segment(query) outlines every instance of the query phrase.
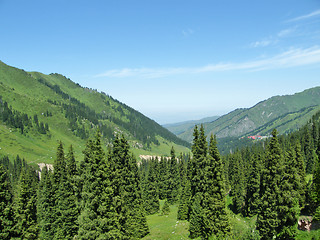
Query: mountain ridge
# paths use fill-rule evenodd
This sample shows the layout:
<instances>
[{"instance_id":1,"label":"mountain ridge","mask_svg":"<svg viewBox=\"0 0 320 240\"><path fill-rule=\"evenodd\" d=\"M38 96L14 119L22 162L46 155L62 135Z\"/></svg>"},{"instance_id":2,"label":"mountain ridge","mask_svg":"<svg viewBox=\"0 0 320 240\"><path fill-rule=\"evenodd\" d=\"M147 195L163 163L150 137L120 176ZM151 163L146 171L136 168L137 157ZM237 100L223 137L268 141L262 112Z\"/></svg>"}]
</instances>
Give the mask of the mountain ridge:
<instances>
[{"instance_id":1,"label":"mountain ridge","mask_svg":"<svg viewBox=\"0 0 320 240\"><path fill-rule=\"evenodd\" d=\"M50 163L50 159L54 158L57 144L59 139L67 145L73 144L77 156L80 156L87 138L93 137L98 127L104 136L106 146L116 134L124 134L129 141L135 155L144 154L169 154L171 146L175 146L177 151L188 151L189 144L180 139L151 119L123 103L102 92L81 86L61 74L45 74L37 72L27 72L0 62L0 113L6 109L6 114L10 116L10 121L6 118L6 122L0 117L0 155L16 156L18 154L29 161ZM40 133L37 128L48 125L48 131ZM23 116L26 121L21 121Z\"/></svg>"},{"instance_id":2,"label":"mountain ridge","mask_svg":"<svg viewBox=\"0 0 320 240\"><path fill-rule=\"evenodd\" d=\"M280 134L287 133L297 129L307 122L308 117L310 117L319 110L318 106L320 105L320 87L315 87L290 95L274 96L262 101L261 101L249 108L242 108L236 109L210 123L204 123L204 127L207 135L214 134L219 138L234 137L242 137L251 134L269 134L272 128L282 127L279 130ZM192 141L192 129L191 129L177 135L181 138L190 142ZM283 123L287 121L287 125Z\"/></svg>"},{"instance_id":3,"label":"mountain ridge","mask_svg":"<svg viewBox=\"0 0 320 240\"><path fill-rule=\"evenodd\" d=\"M215 120L221 116L211 116L213 117L208 117L197 120L192 120L180 122L168 124L163 124L162 126L166 128L170 131L177 135L184 132L185 131L193 128L195 125L204 123L211 122Z\"/></svg>"}]
</instances>

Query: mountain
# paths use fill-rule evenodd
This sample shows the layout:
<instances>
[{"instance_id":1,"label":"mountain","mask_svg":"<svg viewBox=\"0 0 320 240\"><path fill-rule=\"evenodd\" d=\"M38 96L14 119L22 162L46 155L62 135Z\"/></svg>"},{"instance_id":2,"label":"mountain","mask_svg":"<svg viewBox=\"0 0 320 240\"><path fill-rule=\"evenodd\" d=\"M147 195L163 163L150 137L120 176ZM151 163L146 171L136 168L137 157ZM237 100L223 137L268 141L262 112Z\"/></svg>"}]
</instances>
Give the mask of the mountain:
<instances>
[{"instance_id":1,"label":"mountain","mask_svg":"<svg viewBox=\"0 0 320 240\"><path fill-rule=\"evenodd\" d=\"M203 124L207 135L214 134L219 138L248 136L253 135L269 135L274 128L276 128L280 134L291 132L306 124L309 119L317 112L320 110L320 87L315 87L293 95L275 96L261 102L250 108L237 109L223 116L212 122ZM182 139L191 142L193 130L191 129L177 135Z\"/></svg>"},{"instance_id":2,"label":"mountain","mask_svg":"<svg viewBox=\"0 0 320 240\"><path fill-rule=\"evenodd\" d=\"M0 61L0 155L16 156L18 154L30 162L52 162L55 157L57 142L61 140L67 148L71 143L75 150L76 156L81 156L87 139L93 136L99 127L103 135L105 144L109 145L116 134L123 134L128 140L135 154L169 154L172 145L178 151L187 152L190 144L180 139L169 131L139 112L107 95L102 92L84 87L59 74L44 74L37 72L29 72L9 66Z\"/></svg>"},{"instance_id":3,"label":"mountain","mask_svg":"<svg viewBox=\"0 0 320 240\"><path fill-rule=\"evenodd\" d=\"M211 116L213 117L208 117L198 120L193 120L180 122L176 123L168 124L164 124L163 127L164 127L176 135L182 134L184 132L193 129L195 125L203 124L204 123L208 123L213 121L219 118L219 116Z\"/></svg>"}]
</instances>

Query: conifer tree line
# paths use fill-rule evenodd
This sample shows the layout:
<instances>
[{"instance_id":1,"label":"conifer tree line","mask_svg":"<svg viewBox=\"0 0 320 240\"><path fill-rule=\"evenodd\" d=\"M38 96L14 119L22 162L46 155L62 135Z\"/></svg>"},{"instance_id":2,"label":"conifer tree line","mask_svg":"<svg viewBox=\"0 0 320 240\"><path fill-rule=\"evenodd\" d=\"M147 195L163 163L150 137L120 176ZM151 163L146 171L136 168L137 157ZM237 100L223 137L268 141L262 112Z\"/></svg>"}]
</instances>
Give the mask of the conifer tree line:
<instances>
[{"instance_id":1,"label":"conifer tree line","mask_svg":"<svg viewBox=\"0 0 320 240\"><path fill-rule=\"evenodd\" d=\"M140 168L144 201L147 214L153 214L159 212L164 215L165 210L160 210L159 199L165 200L164 209L169 204L178 204L177 220L188 220L190 224L189 226L190 238L195 238L208 239L211 237L222 239L229 236L231 230L230 223L226 209L225 198L226 191L222 160L218 151L216 140L212 135L208 146L202 125L200 131L196 125L194 132L194 139L192 147L192 157L182 154L177 158L172 147L169 158L155 158L150 161L142 161Z\"/></svg>"},{"instance_id":2,"label":"conifer tree line","mask_svg":"<svg viewBox=\"0 0 320 240\"><path fill-rule=\"evenodd\" d=\"M139 239L148 234L149 230L146 220L142 196L142 191L140 183L140 177L136 160L129 150L129 146L126 139L122 136L116 137L112 146L105 153L102 144L99 130L94 139L89 140L84 151L84 159L77 166L72 146L65 152L63 144L59 141L53 172L44 167L39 178L39 172L18 157L12 163L6 156L0 160L0 239L6 239L133 239Z\"/></svg>"},{"instance_id":3,"label":"conifer tree line","mask_svg":"<svg viewBox=\"0 0 320 240\"><path fill-rule=\"evenodd\" d=\"M224 167L224 172L227 185L233 200L232 211L248 217L257 216L256 229L261 239L295 239L298 228L298 221L300 214L313 216L314 221L320 220L320 166L319 162L320 156L320 137L319 118L320 114L318 113L303 127L300 130L290 134L278 136L276 129L271 134L271 138L266 141L262 141L250 147L243 148L223 157ZM313 179L309 177L307 182L307 175L313 175Z\"/></svg>"},{"instance_id":4,"label":"conifer tree line","mask_svg":"<svg viewBox=\"0 0 320 240\"><path fill-rule=\"evenodd\" d=\"M6 101L2 100L2 98L0 95L0 114L1 112L0 120L6 124L11 127L19 130L21 134L25 134L31 130L35 130L37 132L41 134L47 134L49 131L49 127L48 123L44 123L39 121L38 119L38 115L34 114L33 118L24 113L18 111L13 109ZM45 117L49 117L53 115L47 111L43 114Z\"/></svg>"}]
</instances>

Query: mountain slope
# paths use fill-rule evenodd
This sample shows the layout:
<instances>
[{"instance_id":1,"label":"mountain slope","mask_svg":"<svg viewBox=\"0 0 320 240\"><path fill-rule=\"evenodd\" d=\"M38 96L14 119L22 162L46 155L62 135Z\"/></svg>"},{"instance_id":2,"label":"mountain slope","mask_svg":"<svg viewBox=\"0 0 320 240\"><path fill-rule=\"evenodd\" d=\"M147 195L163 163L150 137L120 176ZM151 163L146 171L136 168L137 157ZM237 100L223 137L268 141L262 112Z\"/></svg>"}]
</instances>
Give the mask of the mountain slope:
<instances>
[{"instance_id":1,"label":"mountain slope","mask_svg":"<svg viewBox=\"0 0 320 240\"><path fill-rule=\"evenodd\" d=\"M212 122L213 121L219 118L219 116L211 116L213 117L209 117L198 120L193 120L176 123L170 124L166 124L162 126L164 127L173 133L177 135L178 135L188 130L193 129L195 125Z\"/></svg>"},{"instance_id":2,"label":"mountain slope","mask_svg":"<svg viewBox=\"0 0 320 240\"><path fill-rule=\"evenodd\" d=\"M320 87L315 87L293 95L276 96L261 102L250 108L246 109L238 109L231 112L210 123L204 124L206 134L210 135L211 133L216 134L218 138L233 137L241 137L241 136L257 134L264 135L268 135L273 128L278 128L280 134L293 131L306 123L311 117L314 114L319 110L320 100ZM190 142L192 141L192 129L178 135L181 138Z\"/></svg>"},{"instance_id":3,"label":"mountain slope","mask_svg":"<svg viewBox=\"0 0 320 240\"><path fill-rule=\"evenodd\" d=\"M64 142L66 146L73 144L76 154L81 155L86 140L94 135L97 128L99 127L104 137L106 144L110 143L115 134L124 134L135 151L137 155L141 152L150 154L154 152L168 154L172 145L179 151L187 151L188 144L152 120L124 104L105 94L92 89L82 87L69 79L59 74L46 75L38 72L29 72L9 66L0 61L0 154L14 156L18 154L27 158L27 161L42 162L54 157L58 140Z\"/></svg>"}]
</instances>

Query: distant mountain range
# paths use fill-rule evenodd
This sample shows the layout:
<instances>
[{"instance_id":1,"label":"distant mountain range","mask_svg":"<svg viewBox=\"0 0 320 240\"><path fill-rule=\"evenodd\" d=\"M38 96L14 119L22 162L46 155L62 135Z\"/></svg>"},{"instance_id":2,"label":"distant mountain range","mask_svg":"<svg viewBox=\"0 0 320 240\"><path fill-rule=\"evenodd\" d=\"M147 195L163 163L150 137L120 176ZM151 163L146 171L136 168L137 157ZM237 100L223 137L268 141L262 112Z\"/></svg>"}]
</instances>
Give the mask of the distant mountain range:
<instances>
[{"instance_id":1,"label":"distant mountain range","mask_svg":"<svg viewBox=\"0 0 320 240\"><path fill-rule=\"evenodd\" d=\"M84 87L59 74L51 74L47 75L37 72L29 72L9 66L0 61L0 156L7 155L12 157L19 155L29 162L39 163L40 162L51 163L55 157L57 144L61 140L67 147L72 144L77 157L81 157L87 139L94 136L98 128L102 132L105 145L109 144L116 134L123 134L128 140L134 153L138 156L142 154L169 155L171 147L174 146L177 152L188 152L190 144L182 140L169 131L139 112L103 93L96 90Z\"/></svg>"},{"instance_id":2,"label":"distant mountain range","mask_svg":"<svg viewBox=\"0 0 320 240\"><path fill-rule=\"evenodd\" d=\"M214 134L219 138L234 137L240 137L254 135L269 135L274 128L276 128L280 134L283 134L291 132L306 124L309 119L317 112L320 111L320 87L315 87L293 95L275 96L261 102L250 108L237 109L211 122L203 123L207 135ZM171 127L175 125L168 126L164 125L172 132L185 141L191 142L193 138L193 128L187 128L183 131L178 131Z\"/></svg>"},{"instance_id":3,"label":"distant mountain range","mask_svg":"<svg viewBox=\"0 0 320 240\"><path fill-rule=\"evenodd\" d=\"M169 124L165 124L162 126L168 129L168 130L177 135L179 135L189 130L193 129L195 125L203 124L204 123L208 123L213 121L219 118L219 116L211 116L213 117L209 117L203 118L199 120L195 120L185 121L177 123Z\"/></svg>"}]
</instances>

